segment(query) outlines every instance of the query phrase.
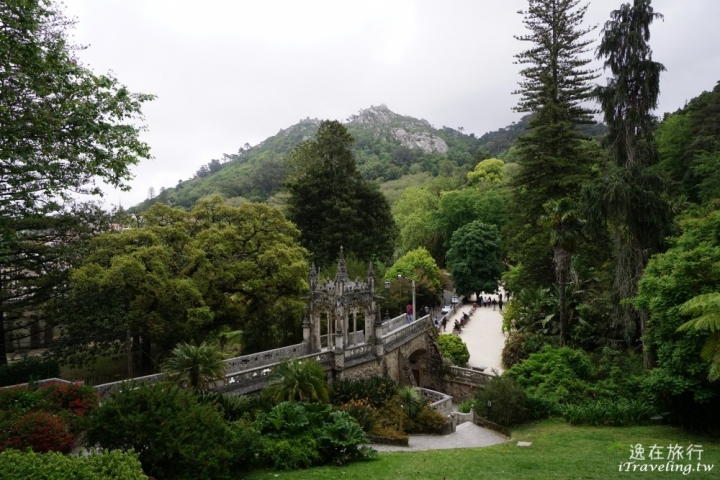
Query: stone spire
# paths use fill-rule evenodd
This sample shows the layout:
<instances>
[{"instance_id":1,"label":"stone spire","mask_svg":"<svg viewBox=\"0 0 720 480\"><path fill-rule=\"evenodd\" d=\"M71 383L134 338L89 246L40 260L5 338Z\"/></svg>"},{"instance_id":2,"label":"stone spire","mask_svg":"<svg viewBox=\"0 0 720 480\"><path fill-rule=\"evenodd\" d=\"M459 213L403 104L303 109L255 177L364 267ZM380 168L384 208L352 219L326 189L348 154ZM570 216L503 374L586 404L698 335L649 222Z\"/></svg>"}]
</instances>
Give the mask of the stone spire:
<instances>
[{"instance_id":1,"label":"stone spire","mask_svg":"<svg viewBox=\"0 0 720 480\"><path fill-rule=\"evenodd\" d=\"M341 245L340 252L338 260L338 265L335 279L336 283L338 281L348 282L349 281L346 264L343 251L343 247Z\"/></svg>"},{"instance_id":2,"label":"stone spire","mask_svg":"<svg viewBox=\"0 0 720 480\"><path fill-rule=\"evenodd\" d=\"M317 270L315 265L314 262L311 265L311 269L309 275L310 284L311 288L317 285Z\"/></svg>"}]
</instances>

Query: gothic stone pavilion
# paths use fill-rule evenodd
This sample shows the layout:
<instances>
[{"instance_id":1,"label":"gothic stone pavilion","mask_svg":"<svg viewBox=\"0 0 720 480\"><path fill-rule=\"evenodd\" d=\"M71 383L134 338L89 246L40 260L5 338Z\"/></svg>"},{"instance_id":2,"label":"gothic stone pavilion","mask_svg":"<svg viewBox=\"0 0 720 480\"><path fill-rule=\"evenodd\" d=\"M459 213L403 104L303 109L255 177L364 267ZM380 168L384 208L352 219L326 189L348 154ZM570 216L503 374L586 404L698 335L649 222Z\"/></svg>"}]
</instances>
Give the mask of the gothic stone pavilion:
<instances>
[{"instance_id":1,"label":"gothic stone pavilion","mask_svg":"<svg viewBox=\"0 0 720 480\"><path fill-rule=\"evenodd\" d=\"M303 325L303 341L308 344L311 352L319 352L326 348L330 349L337 348L341 349L365 343L374 344L376 327L381 327L381 320L376 302L374 273L372 262L370 262L365 282L359 279L349 280L342 247L341 247L336 274L334 281L327 280L319 281L317 271L313 263L310 273L310 292Z\"/></svg>"}]
</instances>

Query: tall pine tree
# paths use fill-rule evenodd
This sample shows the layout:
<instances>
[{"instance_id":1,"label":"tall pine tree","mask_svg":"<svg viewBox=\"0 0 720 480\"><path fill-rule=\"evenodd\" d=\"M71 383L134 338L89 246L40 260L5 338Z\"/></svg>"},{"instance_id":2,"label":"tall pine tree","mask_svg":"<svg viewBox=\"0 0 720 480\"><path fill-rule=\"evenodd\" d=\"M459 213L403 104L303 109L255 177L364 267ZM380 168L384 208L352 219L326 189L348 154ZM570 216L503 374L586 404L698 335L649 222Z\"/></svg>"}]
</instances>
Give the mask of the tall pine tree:
<instances>
[{"instance_id":1,"label":"tall pine tree","mask_svg":"<svg viewBox=\"0 0 720 480\"><path fill-rule=\"evenodd\" d=\"M305 141L294 149L288 162L289 176L286 186L290 194L287 204L287 215L301 230L300 243L311 252L314 262L321 266L326 266L336 259L341 247L361 260L388 260L393 252L396 229L387 201L378 188L361 177L350 149L354 139L339 121L323 121L320 125L315 139Z\"/></svg>"},{"instance_id":2,"label":"tall pine tree","mask_svg":"<svg viewBox=\"0 0 720 480\"><path fill-rule=\"evenodd\" d=\"M522 12L529 34L515 37L532 45L529 49L517 55L517 63L525 66L520 72L524 78L515 94L521 96L515 111L532 114L528 134L518 139L520 171L513 179L513 204L509 232L510 240L517 255L514 260L523 263L524 287L531 288L552 283L553 275L550 230L537 224L544 213L543 205L550 201L577 197L582 183L588 180L590 175L590 162L583 158L581 144L582 137L578 130L579 125L593 123L591 110L583 104L592 96L592 87L589 82L597 77L596 71L587 67L591 60L583 57L592 42L583 37L594 28L585 28L581 26L588 5L578 7L579 0L529 0L528 10ZM560 290L564 290L563 279L568 278L569 261L555 269ZM560 317L561 335L565 335L565 319ZM561 305L560 312L566 311Z\"/></svg>"},{"instance_id":3,"label":"tall pine tree","mask_svg":"<svg viewBox=\"0 0 720 480\"><path fill-rule=\"evenodd\" d=\"M633 5L625 4L611 13L611 18L604 26L602 40L597 52L598 58L605 60L604 65L612 74L606 86L597 88L596 95L601 104L608 130L605 143L613 163L608 166L606 174L588 190L588 213L594 217L595 224L605 223L614 239L615 274L613 287L616 307L613 317L614 325L627 342L638 340L644 335L647 315L644 311L637 311L622 301L636 296L637 286L650 256L660 251L671 224L671 211L663 197L664 187L662 179L650 169L658 162L657 150L653 135L657 122L653 114L658 102L660 73L665 70L663 65L652 60L652 51L649 45L651 22L662 16L654 11L650 0L634 0ZM644 350L645 365L649 368L652 363L648 352Z\"/></svg>"}]
</instances>

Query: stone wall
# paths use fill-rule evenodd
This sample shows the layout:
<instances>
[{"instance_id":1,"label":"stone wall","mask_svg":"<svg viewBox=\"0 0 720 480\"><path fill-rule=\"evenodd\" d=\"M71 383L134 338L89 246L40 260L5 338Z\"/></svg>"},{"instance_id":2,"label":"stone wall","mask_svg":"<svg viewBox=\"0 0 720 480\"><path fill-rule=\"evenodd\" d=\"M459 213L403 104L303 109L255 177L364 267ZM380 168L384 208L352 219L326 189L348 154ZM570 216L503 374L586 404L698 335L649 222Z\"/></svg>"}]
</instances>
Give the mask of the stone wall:
<instances>
[{"instance_id":1,"label":"stone wall","mask_svg":"<svg viewBox=\"0 0 720 480\"><path fill-rule=\"evenodd\" d=\"M457 403L474 398L477 389L495 375L489 374L476 370L457 367L453 366L445 376L445 392L453 397Z\"/></svg>"}]
</instances>

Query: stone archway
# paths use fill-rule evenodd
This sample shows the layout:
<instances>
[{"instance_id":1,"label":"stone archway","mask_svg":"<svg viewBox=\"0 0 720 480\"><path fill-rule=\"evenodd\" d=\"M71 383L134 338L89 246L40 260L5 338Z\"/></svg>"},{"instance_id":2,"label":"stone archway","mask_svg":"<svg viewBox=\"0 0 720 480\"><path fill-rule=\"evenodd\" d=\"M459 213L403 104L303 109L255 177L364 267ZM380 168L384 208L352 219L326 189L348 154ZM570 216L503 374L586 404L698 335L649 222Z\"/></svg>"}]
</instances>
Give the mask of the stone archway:
<instances>
[{"instance_id":1,"label":"stone archway","mask_svg":"<svg viewBox=\"0 0 720 480\"><path fill-rule=\"evenodd\" d=\"M415 350L411 355L408 356L408 363L416 385L419 387L426 387L429 373L429 356L427 350L423 348Z\"/></svg>"}]
</instances>

